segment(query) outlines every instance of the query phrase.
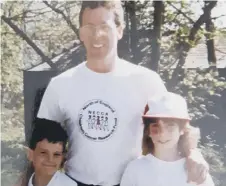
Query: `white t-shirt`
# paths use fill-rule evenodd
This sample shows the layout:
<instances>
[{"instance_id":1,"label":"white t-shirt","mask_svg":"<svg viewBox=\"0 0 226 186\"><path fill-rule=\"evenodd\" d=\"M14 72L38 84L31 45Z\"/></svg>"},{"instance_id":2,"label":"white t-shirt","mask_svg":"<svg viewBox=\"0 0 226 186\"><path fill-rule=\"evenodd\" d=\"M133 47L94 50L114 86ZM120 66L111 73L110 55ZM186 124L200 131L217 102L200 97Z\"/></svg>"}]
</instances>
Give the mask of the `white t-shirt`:
<instances>
[{"instance_id":1,"label":"white t-shirt","mask_svg":"<svg viewBox=\"0 0 226 186\"><path fill-rule=\"evenodd\" d=\"M172 162L169 162L163 161L157 158L150 154L146 155L139 158L138 158L129 163L123 175L120 186L197 186L194 184L187 183L187 173L185 169L185 158ZM202 184L198 186L214 186L214 184L210 175L208 175L206 181Z\"/></svg>"},{"instance_id":2,"label":"white t-shirt","mask_svg":"<svg viewBox=\"0 0 226 186\"><path fill-rule=\"evenodd\" d=\"M45 186L65 186L63 185L68 186L77 186L77 183L63 173L62 173L58 171L53 175L53 176L49 183ZM33 186L32 182L34 174L32 174L31 178L29 180L28 186Z\"/></svg>"},{"instance_id":3,"label":"white t-shirt","mask_svg":"<svg viewBox=\"0 0 226 186\"><path fill-rule=\"evenodd\" d=\"M115 185L120 183L121 177L126 166L130 161L141 155L141 141L143 132L142 115L149 96L153 96L167 90L166 89L159 75L153 71L143 67L135 65L126 61L119 59L116 64L114 70L108 73L97 73L91 70L87 67L85 62L53 78L52 79L45 93L39 110L38 117L62 122L66 121L66 126L69 136L69 146L68 161L66 162L65 169L69 175L80 182L87 184L102 185Z\"/></svg>"}]
</instances>

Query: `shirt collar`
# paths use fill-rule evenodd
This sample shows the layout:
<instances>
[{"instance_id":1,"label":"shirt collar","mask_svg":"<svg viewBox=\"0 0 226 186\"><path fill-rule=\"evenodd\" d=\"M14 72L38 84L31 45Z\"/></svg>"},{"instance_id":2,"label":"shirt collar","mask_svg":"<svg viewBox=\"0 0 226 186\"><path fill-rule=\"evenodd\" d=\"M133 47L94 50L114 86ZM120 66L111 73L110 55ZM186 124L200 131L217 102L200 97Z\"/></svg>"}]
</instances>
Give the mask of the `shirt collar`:
<instances>
[{"instance_id":1,"label":"shirt collar","mask_svg":"<svg viewBox=\"0 0 226 186\"><path fill-rule=\"evenodd\" d=\"M34 173L33 173L29 180L28 185L29 186L33 186L32 182L34 175Z\"/></svg>"},{"instance_id":2,"label":"shirt collar","mask_svg":"<svg viewBox=\"0 0 226 186\"><path fill-rule=\"evenodd\" d=\"M29 180L28 185L29 186L33 186L32 180L33 182L34 173L33 173ZM48 186L50 186L50 183L54 180L58 173L58 170L53 176L50 181L47 185Z\"/></svg>"}]
</instances>

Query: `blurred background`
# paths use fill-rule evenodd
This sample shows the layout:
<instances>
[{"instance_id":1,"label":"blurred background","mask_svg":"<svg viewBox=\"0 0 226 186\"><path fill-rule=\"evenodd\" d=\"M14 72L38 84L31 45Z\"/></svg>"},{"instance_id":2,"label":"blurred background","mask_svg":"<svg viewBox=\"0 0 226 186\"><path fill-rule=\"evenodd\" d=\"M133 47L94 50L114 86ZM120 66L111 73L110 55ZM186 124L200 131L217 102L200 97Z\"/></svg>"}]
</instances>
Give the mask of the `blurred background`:
<instances>
[{"instance_id":1,"label":"blurred background","mask_svg":"<svg viewBox=\"0 0 226 186\"><path fill-rule=\"evenodd\" d=\"M226 63L226 1L205 1L201 0L187 1L143 1L123 1L125 21L126 26L123 38L118 45L119 56L136 64L145 66L158 72L161 76L169 90L183 95L188 100L193 125L200 127L202 138L199 145L206 159L210 165L211 174L213 175L216 186L226 186ZM35 85L48 83L47 79L68 69L84 61L86 57L84 48L79 40L78 31L79 27L78 16L82 1L1 1L1 128L2 132L1 139L1 178L2 186L8 186L15 185L26 164L26 156L24 148L31 123L25 117L26 113L30 115L38 108L30 109L32 104L26 97L34 97ZM40 79L43 71L49 77L44 80ZM27 113L26 108L32 110ZM24 75L29 72L29 76ZM24 81L29 82L25 85Z\"/></svg>"}]
</instances>

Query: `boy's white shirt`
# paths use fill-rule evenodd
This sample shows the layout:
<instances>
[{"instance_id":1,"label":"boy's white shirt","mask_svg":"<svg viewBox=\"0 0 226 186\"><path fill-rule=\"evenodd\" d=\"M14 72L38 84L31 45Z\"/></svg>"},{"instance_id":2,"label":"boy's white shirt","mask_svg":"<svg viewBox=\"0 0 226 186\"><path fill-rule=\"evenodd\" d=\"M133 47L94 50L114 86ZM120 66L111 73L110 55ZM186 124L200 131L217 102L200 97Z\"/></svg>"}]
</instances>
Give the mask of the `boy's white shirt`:
<instances>
[{"instance_id":1,"label":"boy's white shirt","mask_svg":"<svg viewBox=\"0 0 226 186\"><path fill-rule=\"evenodd\" d=\"M45 93L38 113L38 117L66 123L66 127L69 137L69 145L68 160L65 165L65 169L68 174L75 179L85 184L102 185L116 185L120 183L121 177L128 163L132 160L141 155L141 145L143 130L142 117L144 109L149 97L166 91L164 84L159 75L155 72L143 67L119 59L114 70L108 73L97 73L92 71L86 67L86 63L84 62L73 68L53 78L47 88Z\"/></svg>"},{"instance_id":2,"label":"boy's white shirt","mask_svg":"<svg viewBox=\"0 0 226 186\"><path fill-rule=\"evenodd\" d=\"M65 174L58 171L53 175L53 176L49 183L45 186L65 186L63 185L68 186L77 186L77 183L70 178L66 175ZM34 176L34 172L29 180L28 186L33 186L32 181Z\"/></svg>"},{"instance_id":3,"label":"boy's white shirt","mask_svg":"<svg viewBox=\"0 0 226 186\"><path fill-rule=\"evenodd\" d=\"M187 183L187 173L185 169L185 158L172 162L169 162L163 161L157 158L150 154L148 154L148 155L137 158L137 159L130 162L125 171L122 178L120 186L175 186L196 186L196 184L191 183ZM198 185L199 186L214 186L213 180L212 179L210 175L208 173L206 181L202 184Z\"/></svg>"}]
</instances>

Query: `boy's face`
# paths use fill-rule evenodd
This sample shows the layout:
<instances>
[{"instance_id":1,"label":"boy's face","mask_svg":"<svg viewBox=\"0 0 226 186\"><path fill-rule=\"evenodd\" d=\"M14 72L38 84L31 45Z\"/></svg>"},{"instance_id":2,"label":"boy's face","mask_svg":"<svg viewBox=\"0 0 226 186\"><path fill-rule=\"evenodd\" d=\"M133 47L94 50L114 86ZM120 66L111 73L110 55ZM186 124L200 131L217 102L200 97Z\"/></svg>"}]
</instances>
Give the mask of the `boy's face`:
<instances>
[{"instance_id":1,"label":"boy's face","mask_svg":"<svg viewBox=\"0 0 226 186\"><path fill-rule=\"evenodd\" d=\"M63 144L61 143L53 143L47 142L49 141L45 139L37 143L35 150L29 149L28 154L28 159L32 162L35 169L35 172L41 174L50 176L55 174L54 173L61 167L61 164L63 160Z\"/></svg>"},{"instance_id":2,"label":"boy's face","mask_svg":"<svg viewBox=\"0 0 226 186\"><path fill-rule=\"evenodd\" d=\"M103 7L99 7L94 9L88 8L85 9L82 16L82 24L80 30L80 38L82 42L83 42L86 49L87 55L87 57L96 60L101 60L107 57L110 53L114 53L117 52L117 46L118 40L122 38L123 30L122 26L117 27L115 23L115 16L112 10L108 10L108 9Z\"/></svg>"},{"instance_id":3,"label":"boy's face","mask_svg":"<svg viewBox=\"0 0 226 186\"><path fill-rule=\"evenodd\" d=\"M183 135L183 130L180 129L179 125L178 120L174 119L160 119L156 120L156 123L149 124L149 133L156 148L173 148L177 147L180 136Z\"/></svg>"}]
</instances>

